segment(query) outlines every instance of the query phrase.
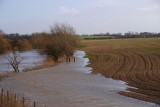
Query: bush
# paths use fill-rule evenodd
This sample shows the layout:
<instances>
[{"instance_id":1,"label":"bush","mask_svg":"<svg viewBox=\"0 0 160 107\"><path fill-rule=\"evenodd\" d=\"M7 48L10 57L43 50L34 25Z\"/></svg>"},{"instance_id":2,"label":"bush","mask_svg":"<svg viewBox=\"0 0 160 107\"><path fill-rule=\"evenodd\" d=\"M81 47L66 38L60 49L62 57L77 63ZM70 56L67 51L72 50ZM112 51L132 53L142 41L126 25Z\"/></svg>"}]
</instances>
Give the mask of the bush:
<instances>
[{"instance_id":1,"label":"bush","mask_svg":"<svg viewBox=\"0 0 160 107\"><path fill-rule=\"evenodd\" d=\"M9 51L10 45L7 39L4 38L4 36L0 35L0 54L2 54L6 52L8 49Z\"/></svg>"},{"instance_id":2,"label":"bush","mask_svg":"<svg viewBox=\"0 0 160 107\"><path fill-rule=\"evenodd\" d=\"M50 41L52 42L48 44L45 51L46 51L46 53L54 57L55 60L58 60L58 57L62 55L64 55L68 57L72 56L75 48L77 47L79 43L79 39L78 36L76 36L75 30L70 25L62 24L56 24L50 28L51 32L52 40L54 41Z\"/></svg>"},{"instance_id":3,"label":"bush","mask_svg":"<svg viewBox=\"0 0 160 107\"><path fill-rule=\"evenodd\" d=\"M18 46L18 50L21 51L31 50L32 48L31 42L30 44L29 41L26 39L22 39L17 41Z\"/></svg>"},{"instance_id":4,"label":"bush","mask_svg":"<svg viewBox=\"0 0 160 107\"><path fill-rule=\"evenodd\" d=\"M32 43L33 48L38 49L44 49L50 41L51 37L50 38L50 34L46 33L42 32L44 33L36 33L32 34L31 41L31 45Z\"/></svg>"},{"instance_id":5,"label":"bush","mask_svg":"<svg viewBox=\"0 0 160 107\"><path fill-rule=\"evenodd\" d=\"M79 38L80 37L76 36L75 30L70 25L62 24L56 24L50 28L50 33L37 33L32 35L31 41L34 48L36 48L40 49L44 52L50 57L51 57L56 61L58 61L59 57L63 55L64 55L68 57L72 56L75 48L79 45Z\"/></svg>"}]
</instances>

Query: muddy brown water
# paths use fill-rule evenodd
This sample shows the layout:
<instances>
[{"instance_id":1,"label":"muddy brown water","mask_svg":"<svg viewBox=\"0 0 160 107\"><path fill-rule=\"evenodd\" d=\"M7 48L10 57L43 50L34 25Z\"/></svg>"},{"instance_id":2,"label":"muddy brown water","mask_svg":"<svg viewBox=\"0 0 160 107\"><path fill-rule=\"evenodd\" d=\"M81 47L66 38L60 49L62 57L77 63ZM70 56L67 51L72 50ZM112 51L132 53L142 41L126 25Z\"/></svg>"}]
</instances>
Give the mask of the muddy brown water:
<instances>
[{"instance_id":1,"label":"muddy brown water","mask_svg":"<svg viewBox=\"0 0 160 107\"><path fill-rule=\"evenodd\" d=\"M86 67L87 64L88 66L88 58L84 58L85 54L83 51L76 51L74 55L76 58L76 62L71 61L73 62L67 63L65 62L53 67L37 70L30 72L23 73L19 73L0 82L0 87L18 94L22 96L26 96L29 102L30 101L36 101L37 103L37 107L45 107L43 106L52 107L156 107L156 105L152 103L147 102L119 95L115 92L124 91L128 86L124 83L126 82L121 81L113 80L109 78L106 78L100 75L96 75L90 74L92 69L90 67Z\"/></svg>"}]
</instances>

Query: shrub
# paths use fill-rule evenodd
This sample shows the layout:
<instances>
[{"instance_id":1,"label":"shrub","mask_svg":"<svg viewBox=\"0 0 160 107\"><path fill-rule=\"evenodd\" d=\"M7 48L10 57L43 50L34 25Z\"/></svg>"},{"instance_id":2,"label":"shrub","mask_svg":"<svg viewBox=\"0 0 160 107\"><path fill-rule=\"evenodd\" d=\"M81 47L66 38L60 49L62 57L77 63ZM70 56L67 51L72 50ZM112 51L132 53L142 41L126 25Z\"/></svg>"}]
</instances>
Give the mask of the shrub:
<instances>
[{"instance_id":1,"label":"shrub","mask_svg":"<svg viewBox=\"0 0 160 107\"><path fill-rule=\"evenodd\" d=\"M0 35L0 54L2 54L6 52L10 47L10 45L7 39L5 39L3 35Z\"/></svg>"},{"instance_id":2,"label":"shrub","mask_svg":"<svg viewBox=\"0 0 160 107\"><path fill-rule=\"evenodd\" d=\"M72 56L75 48L79 45L79 38L80 37L76 36L75 30L70 25L62 24L56 24L50 28L50 33L36 33L32 35L31 41L34 48L36 48L40 49L55 60L56 61L58 61L59 57L63 55L67 56L68 57Z\"/></svg>"},{"instance_id":3,"label":"shrub","mask_svg":"<svg viewBox=\"0 0 160 107\"><path fill-rule=\"evenodd\" d=\"M50 53L51 50L52 52L52 54L51 54L54 58L58 60L59 59L55 57L62 55L66 55L68 57L73 55L74 50L79 44L79 40L78 35L77 37L74 29L74 28L69 25L65 24L56 24L50 28L51 32L51 35L54 41L46 47L46 53ZM50 48L51 47L53 48ZM55 55L56 54L58 55Z\"/></svg>"}]
</instances>

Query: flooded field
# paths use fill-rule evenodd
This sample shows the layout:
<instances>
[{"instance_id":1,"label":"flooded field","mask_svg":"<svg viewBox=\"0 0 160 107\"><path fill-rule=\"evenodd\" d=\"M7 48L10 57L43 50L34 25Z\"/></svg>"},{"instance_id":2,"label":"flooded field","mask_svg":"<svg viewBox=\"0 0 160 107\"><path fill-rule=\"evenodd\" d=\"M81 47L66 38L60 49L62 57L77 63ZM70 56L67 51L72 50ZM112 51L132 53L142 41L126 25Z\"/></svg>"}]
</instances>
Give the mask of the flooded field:
<instances>
[{"instance_id":1,"label":"flooded field","mask_svg":"<svg viewBox=\"0 0 160 107\"><path fill-rule=\"evenodd\" d=\"M123 39L101 40L94 40L82 41L83 45L87 47L83 50L85 50L90 59L90 63L88 66L92 67L92 73L95 74L100 74L108 78L112 78L117 80L121 80L126 82L131 86L137 88L127 88L128 92L120 92L120 94L134 98L140 99L141 100L153 102L159 104L160 104L160 38L138 38L136 39Z\"/></svg>"},{"instance_id":2,"label":"flooded field","mask_svg":"<svg viewBox=\"0 0 160 107\"><path fill-rule=\"evenodd\" d=\"M106 107L156 107L156 105L152 103L142 101L123 96L122 96L116 93L120 91L126 91L124 90L128 87L125 82L121 81L114 80L109 78L106 78L100 75L95 75L90 73L92 69L90 67L86 67L87 64L88 66L88 58L84 58L85 53L82 51L76 51L74 55L75 55L76 59L76 62L73 61L69 63L64 62L54 67L47 68L33 71L31 72L19 73L15 75L0 82L0 87L18 94L27 97L29 101L36 101L38 107L45 107L43 106L52 107Z\"/></svg>"},{"instance_id":3,"label":"flooded field","mask_svg":"<svg viewBox=\"0 0 160 107\"><path fill-rule=\"evenodd\" d=\"M38 50L35 50L31 51L22 52L18 55L21 55L18 57L21 57L23 59L21 63L20 64L20 70L27 68L30 68L36 66L40 64L45 60L47 56L45 55L43 55L39 54ZM13 71L13 69L9 64L9 63L5 57L7 56L7 54L5 55L0 55L0 73Z\"/></svg>"}]
</instances>

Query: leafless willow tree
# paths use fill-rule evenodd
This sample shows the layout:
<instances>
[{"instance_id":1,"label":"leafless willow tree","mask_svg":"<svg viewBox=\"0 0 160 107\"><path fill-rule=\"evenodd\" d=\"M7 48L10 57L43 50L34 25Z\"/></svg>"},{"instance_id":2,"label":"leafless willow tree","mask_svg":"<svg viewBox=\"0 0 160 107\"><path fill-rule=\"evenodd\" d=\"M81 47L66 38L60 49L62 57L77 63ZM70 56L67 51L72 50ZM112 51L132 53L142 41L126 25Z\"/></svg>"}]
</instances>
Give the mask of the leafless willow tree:
<instances>
[{"instance_id":1,"label":"leafless willow tree","mask_svg":"<svg viewBox=\"0 0 160 107\"><path fill-rule=\"evenodd\" d=\"M20 55L19 52L18 52L14 50L12 50L10 54L9 52L5 57L8 61L10 65L11 65L15 72L19 72L20 70L19 71L19 66L23 59Z\"/></svg>"}]
</instances>

